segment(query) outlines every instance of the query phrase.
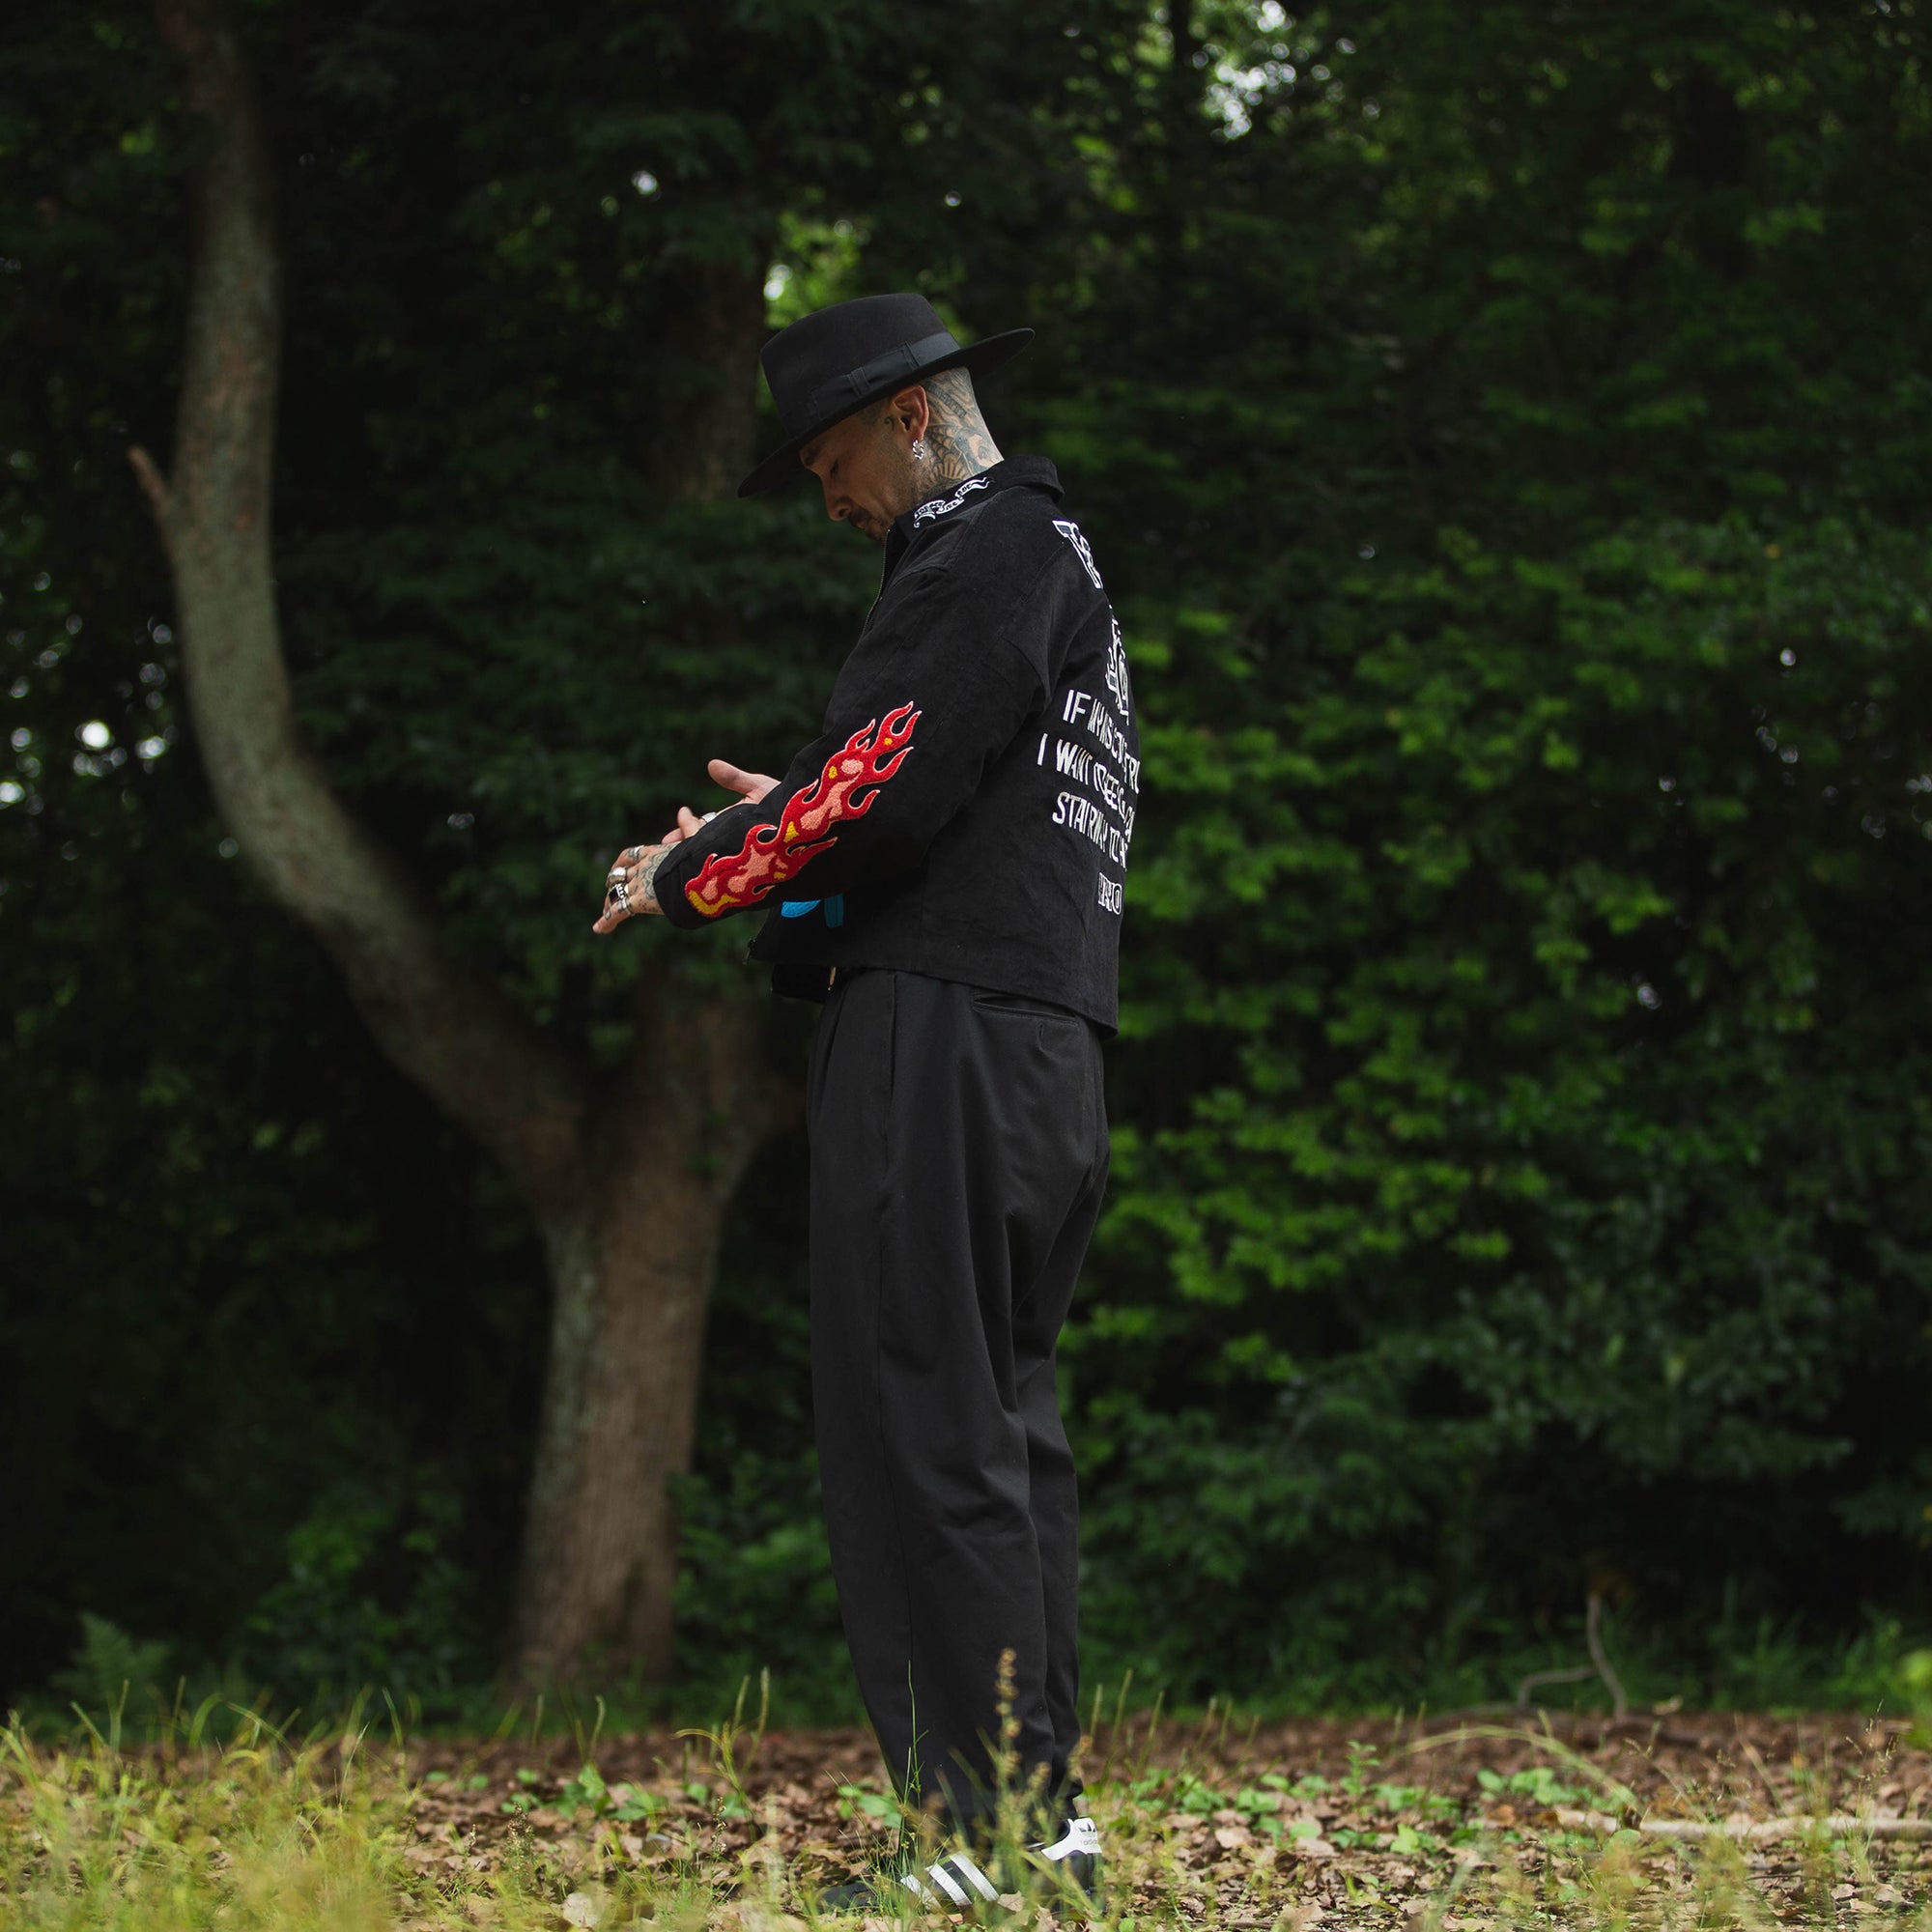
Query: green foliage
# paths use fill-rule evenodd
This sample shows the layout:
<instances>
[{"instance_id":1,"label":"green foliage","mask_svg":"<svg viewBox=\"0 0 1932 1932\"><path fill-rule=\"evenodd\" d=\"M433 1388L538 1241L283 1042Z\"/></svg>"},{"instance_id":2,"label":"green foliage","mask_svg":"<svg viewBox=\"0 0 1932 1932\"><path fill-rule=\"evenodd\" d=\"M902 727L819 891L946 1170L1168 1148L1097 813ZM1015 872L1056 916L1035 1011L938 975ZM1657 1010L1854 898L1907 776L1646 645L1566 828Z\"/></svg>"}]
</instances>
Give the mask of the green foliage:
<instances>
[{"instance_id":1,"label":"green foliage","mask_svg":"<svg viewBox=\"0 0 1932 1932\"><path fill-rule=\"evenodd\" d=\"M460 1526L463 1500L457 1491L428 1483L417 1473L406 1511L396 1495L364 1483L342 1484L325 1492L287 1536L287 1573L262 1593L247 1616L242 1642L248 1672L258 1682L313 1688L324 1709L370 1686L395 1686L431 1710L448 1710L461 1691L488 1678L491 1669L490 1645L474 1615L472 1577L450 1549Z\"/></svg>"},{"instance_id":2,"label":"green foliage","mask_svg":"<svg viewBox=\"0 0 1932 1932\"><path fill-rule=\"evenodd\" d=\"M1932 290L1921 193L1932 153L1918 9L1443 10L1415 4L982 7L975 22L819 3L738 9L722 61L710 14L581 6L534 51L519 18L285 5L248 14L270 102L292 298L276 514L280 587L304 724L327 768L503 986L561 1038L613 1058L638 952L588 944L600 857L687 797L712 752L769 767L805 735L869 593L870 561L801 497L724 508L678 496L660 426L705 395L704 332L759 326L863 288L921 286L966 328L1030 319L1041 335L992 410L1002 442L1056 456L1128 627L1148 755L1111 1089L1116 1189L1063 1360L1083 1465L1090 1669L1199 1697L1479 1698L1579 1651L1585 1595L1605 1598L1618 1660L1661 1693L1798 1702L1839 1687L1908 1705L1932 1600L1932 1461L1920 1424L1932 1345L1932 1121L1918 936L1932 908L1931 391L1918 337ZM500 1633L545 1331L529 1227L497 1180L375 1060L326 965L236 876L196 772L158 558L121 452L164 440L182 298L181 196L190 133L145 10L118 1L32 13L0 102L0 1223L6 1238L0 1584L10 1674L40 1682L71 1648L78 1604L283 1684L396 1682L451 1706ZM781 1141L748 1180L721 1264L679 1605L689 1670L725 1690L761 1663L814 1709L846 1695L808 1444L801 1145ZM738 975L724 941L663 955L692 977Z\"/></svg>"},{"instance_id":3,"label":"green foliage","mask_svg":"<svg viewBox=\"0 0 1932 1932\"><path fill-rule=\"evenodd\" d=\"M686 1667L702 1673L686 1692L716 1695L747 1671L769 1668L781 1685L788 1712L815 1714L829 1720L857 1719L819 1505L814 1458L795 1453L783 1463L741 1452L713 1483L700 1475L679 1484L681 1567L677 1622L695 1660ZM723 1461L714 1450L704 1460L713 1465Z\"/></svg>"},{"instance_id":4,"label":"green foliage","mask_svg":"<svg viewBox=\"0 0 1932 1932\"><path fill-rule=\"evenodd\" d=\"M1913 1719L1912 1741L1921 1747L1932 1741L1932 1650L1919 1649L1911 1653L1901 1661L1897 1679L1900 1700Z\"/></svg>"},{"instance_id":5,"label":"green foliage","mask_svg":"<svg viewBox=\"0 0 1932 1932\"><path fill-rule=\"evenodd\" d=\"M1910 1180L1928 1146L1918 984L1901 907L1926 907L1928 554L1912 497L1932 445L1903 312L1872 284L1827 273L1804 226L1757 220L1804 188L1844 260L1880 259L1895 204L1856 156L1923 147L1918 81L1873 102L1862 27L1709 6L1693 29L1630 17L1571 33L1524 11L1298 19L1272 80L1228 9L1207 67L1251 74L1253 100L1195 159L1205 184L1156 273L1126 258L1075 332L1047 418L1075 437L1105 503L1095 546L1127 588L1152 786L1136 861L1128 1009L1115 1084L1116 1188L1090 1303L1065 1350L1083 1427L1088 1626L1110 1661L1158 1657L1192 1695L1240 1680L1408 1687L1606 1586L1709 1667L1704 1607L1722 1597L1828 1615L1818 1552L1924 1615L1927 1476L1908 1416L1925 1378L1932 1225ZM1822 136L1772 78L1798 65L1841 118ZM1152 386L1123 312L1172 347ZM1273 319L1260 337L1213 327L1236 308Z\"/></svg>"},{"instance_id":6,"label":"green foliage","mask_svg":"<svg viewBox=\"0 0 1932 1932\"><path fill-rule=\"evenodd\" d=\"M1512 567L1465 541L1447 559L1340 585L1286 728L1219 734L1165 724L1148 755L1179 823L1144 870L1151 916L1211 940L1135 1011L1134 1032L1220 1035L1227 1072L1170 1124L1120 1134L1108 1253L1140 1289L1096 1308L1071 1352L1089 1399L1090 1459L1123 1475L1094 1531L1122 1552L1123 1611L1169 1566L1199 1575L1242 1621L1262 1577L1319 1548L1321 1612L1343 1620L1423 1607L1420 1577L1390 1574L1392 1551L1435 1540L1446 1571L1508 1576L1559 1512L1571 1522L1570 1558L1629 1576L1653 1560L1634 1492L1672 1479L1715 1499L1856 1463L1843 1410L1856 1375L1914 1348L1932 1275L1903 1178L1926 1133L1921 1068L1903 1046L1912 974L1889 912L1922 873L1923 828L1893 773L1896 721L1922 715L1923 554L1910 542L1864 546L1829 527L1807 545L1733 524L1602 539L1565 570ZM1143 1398L1114 1365L1185 1359L1213 1408ZM1848 1519L1871 1520L1876 1500L1854 1477L1839 1493ZM1519 1528L1472 1501L1545 1506ZM1192 1508L1151 1519L1153 1493L1191 1496Z\"/></svg>"},{"instance_id":7,"label":"green foliage","mask_svg":"<svg viewBox=\"0 0 1932 1932\"><path fill-rule=\"evenodd\" d=\"M68 1666L49 1677L50 1688L85 1711L123 1718L128 1707L144 1714L153 1703L164 1699L168 1690L169 1645L162 1641L137 1641L108 1620L85 1611L80 1614L82 1637Z\"/></svg>"}]
</instances>

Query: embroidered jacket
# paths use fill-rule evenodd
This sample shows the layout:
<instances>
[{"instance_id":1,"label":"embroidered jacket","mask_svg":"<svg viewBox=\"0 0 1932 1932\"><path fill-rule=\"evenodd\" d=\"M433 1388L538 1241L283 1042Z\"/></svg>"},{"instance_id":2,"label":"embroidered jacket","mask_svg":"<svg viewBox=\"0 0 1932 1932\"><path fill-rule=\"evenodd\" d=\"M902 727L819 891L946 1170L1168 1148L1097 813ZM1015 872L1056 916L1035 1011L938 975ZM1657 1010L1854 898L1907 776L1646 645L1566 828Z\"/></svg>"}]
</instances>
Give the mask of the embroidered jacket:
<instances>
[{"instance_id":1,"label":"embroidered jacket","mask_svg":"<svg viewBox=\"0 0 1932 1932\"><path fill-rule=\"evenodd\" d=\"M1050 462L1014 458L898 518L888 536L880 595L836 682L820 737L799 753L768 798L721 811L699 837L673 847L655 877L657 897L672 924L692 928L753 908L767 915L750 956L774 963L777 989L824 992L826 967L906 969L1065 1007L1110 1029L1116 1024L1119 935L1140 780L1138 737L1122 639L1085 534L1057 509L1061 486Z\"/></svg>"}]
</instances>

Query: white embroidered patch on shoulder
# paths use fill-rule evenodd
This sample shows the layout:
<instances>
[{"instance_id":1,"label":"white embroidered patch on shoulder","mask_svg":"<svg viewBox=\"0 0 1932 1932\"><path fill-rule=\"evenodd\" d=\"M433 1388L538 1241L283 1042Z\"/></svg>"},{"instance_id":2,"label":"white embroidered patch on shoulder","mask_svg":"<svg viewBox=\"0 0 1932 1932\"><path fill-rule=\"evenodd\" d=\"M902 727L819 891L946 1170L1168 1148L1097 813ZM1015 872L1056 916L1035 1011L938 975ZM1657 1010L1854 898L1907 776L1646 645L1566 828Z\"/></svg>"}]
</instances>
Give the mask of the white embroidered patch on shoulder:
<instances>
[{"instance_id":1,"label":"white embroidered patch on shoulder","mask_svg":"<svg viewBox=\"0 0 1932 1932\"><path fill-rule=\"evenodd\" d=\"M915 526L939 518L960 508L969 493L988 487L986 478L981 475L964 479L950 497L932 499L919 505L913 513Z\"/></svg>"},{"instance_id":2,"label":"white embroidered patch on shoulder","mask_svg":"<svg viewBox=\"0 0 1932 1932\"><path fill-rule=\"evenodd\" d=\"M1094 563L1089 543L1077 524L1071 521L1056 519L1053 526L1072 546L1091 581L1096 588L1104 588L1101 577Z\"/></svg>"},{"instance_id":3,"label":"white embroidered patch on shoulder","mask_svg":"<svg viewBox=\"0 0 1932 1932\"><path fill-rule=\"evenodd\" d=\"M1108 651L1108 660L1105 681L1118 713L1123 720L1129 716L1131 703L1128 669L1119 618L1109 611L1111 631Z\"/></svg>"}]
</instances>

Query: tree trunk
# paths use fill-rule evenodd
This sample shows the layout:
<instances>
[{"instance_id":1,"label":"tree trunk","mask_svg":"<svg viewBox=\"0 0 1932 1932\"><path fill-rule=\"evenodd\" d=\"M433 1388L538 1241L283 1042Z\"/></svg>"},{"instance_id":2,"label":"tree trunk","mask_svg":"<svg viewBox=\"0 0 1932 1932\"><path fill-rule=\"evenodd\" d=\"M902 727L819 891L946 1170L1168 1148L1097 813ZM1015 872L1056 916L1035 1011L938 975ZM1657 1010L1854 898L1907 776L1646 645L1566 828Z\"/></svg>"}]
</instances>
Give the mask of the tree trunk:
<instances>
[{"instance_id":1,"label":"tree trunk","mask_svg":"<svg viewBox=\"0 0 1932 1932\"><path fill-rule=\"evenodd\" d=\"M518 1674L535 1683L611 1660L659 1679L672 1662L676 1529L668 1479L691 1468L706 1307L728 1202L772 1117L771 1082L742 1002L714 1000L679 1009L647 980L639 995L639 1054L604 1112L581 1199L544 1219L554 1298L552 1336L521 1582L517 1650Z\"/></svg>"},{"instance_id":2,"label":"tree trunk","mask_svg":"<svg viewBox=\"0 0 1932 1932\"><path fill-rule=\"evenodd\" d=\"M651 480L662 495L687 501L728 501L753 459L758 353L768 333L760 250L746 264L696 264L689 268L667 317L659 346L652 399L660 420L680 424L679 435L657 439ZM748 220L744 225L749 235L762 239L763 224Z\"/></svg>"},{"instance_id":3,"label":"tree trunk","mask_svg":"<svg viewBox=\"0 0 1932 1932\"><path fill-rule=\"evenodd\" d=\"M676 1539L668 1480L690 1467L705 1306L729 1194L787 1098L761 1065L755 1002L748 995L676 1004L662 973L639 978L634 1052L624 1072L600 1096L582 1061L563 1053L447 947L400 866L341 804L298 740L280 639L269 531L280 310L269 165L230 0L156 0L161 34L185 61L189 104L208 121L172 479L139 448L128 453L154 510L172 568L195 738L223 819L267 893L312 930L340 969L381 1049L511 1172L543 1229L555 1305L518 1601L517 1664L529 1677L576 1676L588 1664L661 1677L671 1663ZM722 493L745 466L753 419L751 384L722 375L695 391L702 438L662 437L695 451L683 497ZM703 298L735 358L752 329L756 289L730 302L709 282Z\"/></svg>"},{"instance_id":4,"label":"tree trunk","mask_svg":"<svg viewBox=\"0 0 1932 1932\"><path fill-rule=\"evenodd\" d=\"M756 1005L740 997L677 1004L660 976L647 975L638 988L634 1059L589 1125L588 1192L543 1217L554 1296L551 1347L518 1594L516 1669L528 1683L574 1675L608 1659L662 1679L673 1660L676 1527L670 1480L691 1470L707 1302L730 1198L759 1142L798 1102L764 1067ZM754 455L756 353L765 335L764 258L753 248L741 264L692 267L660 341L652 399L661 424L649 481L661 497L693 503L730 499Z\"/></svg>"}]
</instances>

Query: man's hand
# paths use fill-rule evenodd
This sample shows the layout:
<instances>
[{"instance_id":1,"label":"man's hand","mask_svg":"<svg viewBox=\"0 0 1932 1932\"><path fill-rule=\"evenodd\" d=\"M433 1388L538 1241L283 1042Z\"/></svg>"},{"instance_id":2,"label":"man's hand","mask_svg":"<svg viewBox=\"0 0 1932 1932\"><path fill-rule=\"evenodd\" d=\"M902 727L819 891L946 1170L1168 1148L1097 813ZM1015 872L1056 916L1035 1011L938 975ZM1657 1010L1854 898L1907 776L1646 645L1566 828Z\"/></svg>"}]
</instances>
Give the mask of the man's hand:
<instances>
[{"instance_id":1,"label":"man's hand","mask_svg":"<svg viewBox=\"0 0 1932 1932\"><path fill-rule=\"evenodd\" d=\"M606 935L630 917L663 914L652 884L658 867L672 845L686 836L682 831L673 831L657 844L629 848L621 853L607 877L607 889L603 912L593 925L593 932Z\"/></svg>"},{"instance_id":2,"label":"man's hand","mask_svg":"<svg viewBox=\"0 0 1932 1932\"><path fill-rule=\"evenodd\" d=\"M776 787L778 781L768 776L747 772L722 759L711 759L707 766L708 775L722 787L738 792L744 801L756 803ZM685 815L680 812L680 824Z\"/></svg>"},{"instance_id":3,"label":"man's hand","mask_svg":"<svg viewBox=\"0 0 1932 1932\"><path fill-rule=\"evenodd\" d=\"M687 807L679 807L676 825L655 844L629 848L620 854L608 876L604 911L592 927L599 934L611 932L630 917L663 914L653 887L656 870L670 847L699 833L711 814L701 817ZM759 803L779 782L769 776L747 772L722 759L711 759L707 766L708 775L723 788L737 792L743 802Z\"/></svg>"}]
</instances>

